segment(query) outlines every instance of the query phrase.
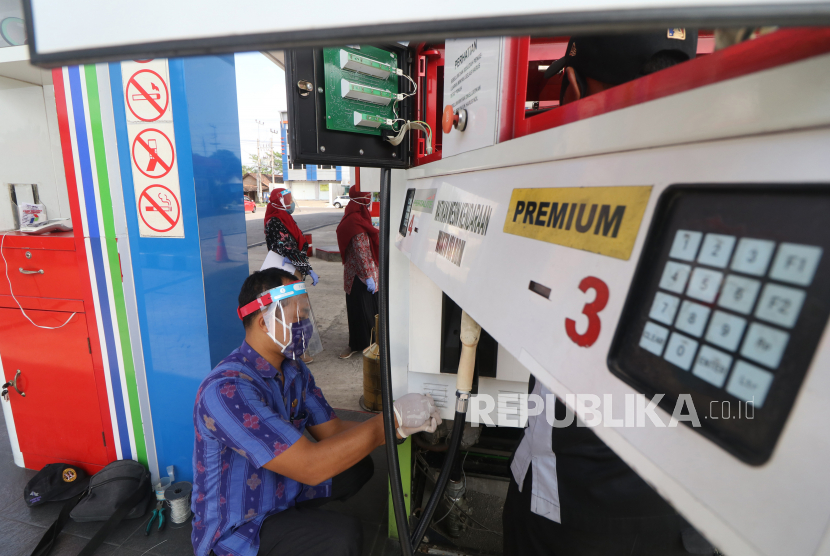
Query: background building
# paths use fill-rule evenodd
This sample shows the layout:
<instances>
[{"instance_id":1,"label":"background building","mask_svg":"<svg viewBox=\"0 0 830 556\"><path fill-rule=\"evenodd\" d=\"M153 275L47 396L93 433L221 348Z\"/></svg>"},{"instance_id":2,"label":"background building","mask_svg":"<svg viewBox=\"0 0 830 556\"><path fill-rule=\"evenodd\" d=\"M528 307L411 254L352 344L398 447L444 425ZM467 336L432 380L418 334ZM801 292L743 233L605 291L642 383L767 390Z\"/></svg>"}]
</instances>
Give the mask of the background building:
<instances>
[{"instance_id":1,"label":"background building","mask_svg":"<svg viewBox=\"0 0 830 556\"><path fill-rule=\"evenodd\" d=\"M283 158L283 178L286 188L290 189L295 199L302 200L330 200L347 192L350 184L350 168L338 166L321 166L290 163L287 141L287 112L280 112L281 149Z\"/></svg>"},{"instance_id":2,"label":"background building","mask_svg":"<svg viewBox=\"0 0 830 556\"><path fill-rule=\"evenodd\" d=\"M283 177L279 173L272 176L268 174L261 174L260 177L262 185L262 196L264 201L267 201L271 190L283 184ZM243 176L243 188L245 196L251 200L256 201L257 197L258 183L258 177L256 173L247 172Z\"/></svg>"}]
</instances>

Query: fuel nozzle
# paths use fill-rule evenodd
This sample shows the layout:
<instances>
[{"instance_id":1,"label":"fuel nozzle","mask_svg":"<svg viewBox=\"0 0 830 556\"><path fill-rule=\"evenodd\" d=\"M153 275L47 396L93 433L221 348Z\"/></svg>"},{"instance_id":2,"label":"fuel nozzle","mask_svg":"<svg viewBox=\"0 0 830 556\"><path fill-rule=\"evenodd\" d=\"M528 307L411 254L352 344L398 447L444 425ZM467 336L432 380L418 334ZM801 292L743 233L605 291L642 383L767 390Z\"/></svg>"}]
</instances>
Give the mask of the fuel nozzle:
<instances>
[{"instance_id":1,"label":"fuel nozzle","mask_svg":"<svg viewBox=\"0 0 830 556\"><path fill-rule=\"evenodd\" d=\"M457 377L457 398L458 398L456 410L466 413L468 400L472 389L474 374L476 351L479 342L481 331L481 327L464 310L462 313L460 331L460 338L462 345Z\"/></svg>"}]
</instances>

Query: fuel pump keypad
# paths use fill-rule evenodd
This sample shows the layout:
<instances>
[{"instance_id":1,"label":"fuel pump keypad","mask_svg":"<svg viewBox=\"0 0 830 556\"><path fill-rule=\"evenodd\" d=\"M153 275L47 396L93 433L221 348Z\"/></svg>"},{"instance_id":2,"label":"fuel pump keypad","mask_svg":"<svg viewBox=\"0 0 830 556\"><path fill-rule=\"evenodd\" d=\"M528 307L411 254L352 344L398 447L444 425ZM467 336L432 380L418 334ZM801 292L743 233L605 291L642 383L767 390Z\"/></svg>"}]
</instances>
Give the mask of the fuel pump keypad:
<instances>
[{"instance_id":1,"label":"fuel pump keypad","mask_svg":"<svg viewBox=\"0 0 830 556\"><path fill-rule=\"evenodd\" d=\"M719 388L724 387L729 371L739 355L768 369L754 367L745 361L740 367L740 376L726 386L726 392L761 409L789 339L788 330L795 325L806 296L804 290L769 281L763 287L760 279L747 277L746 274L763 277L776 246L775 242L758 238L740 238L730 235L680 229L675 234L673 244L648 316L659 324L671 326L678 332L660 331L652 326L643 328L640 345L649 345L656 335L669 337L665 353L658 353L656 347L650 350L676 366ZM822 253L821 247L786 243L779 248L783 252L772 267L779 279L808 286ZM764 321L775 326L752 322L739 352L740 341L749 321ZM679 260L695 262L695 269ZM672 261L672 254L680 259Z\"/></svg>"},{"instance_id":2,"label":"fuel pump keypad","mask_svg":"<svg viewBox=\"0 0 830 556\"><path fill-rule=\"evenodd\" d=\"M660 200L608 357L609 369L644 393L665 394L660 404L671 413L680 394L690 394L698 413L705 413L711 404L731 404L745 416L743 420L703 419L699 431L745 461L756 464L768 459L794 402L830 313L830 227L823 224L830 211L830 187L764 186L764 196L753 193L752 187L732 186L707 187L677 186L667 189Z\"/></svg>"}]
</instances>

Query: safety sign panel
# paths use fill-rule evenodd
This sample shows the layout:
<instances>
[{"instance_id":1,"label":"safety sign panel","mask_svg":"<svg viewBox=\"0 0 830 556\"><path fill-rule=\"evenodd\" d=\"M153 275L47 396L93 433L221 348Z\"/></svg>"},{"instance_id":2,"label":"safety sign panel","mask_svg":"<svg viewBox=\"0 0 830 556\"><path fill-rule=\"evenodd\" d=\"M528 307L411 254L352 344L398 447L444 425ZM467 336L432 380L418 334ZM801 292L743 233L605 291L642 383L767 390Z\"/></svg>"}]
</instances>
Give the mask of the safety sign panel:
<instances>
[{"instance_id":1,"label":"safety sign panel","mask_svg":"<svg viewBox=\"0 0 830 556\"><path fill-rule=\"evenodd\" d=\"M503 231L507 233L587 251L624 260L630 257L651 191L651 186L622 186L614 187L513 189Z\"/></svg>"},{"instance_id":2,"label":"safety sign panel","mask_svg":"<svg viewBox=\"0 0 830 556\"><path fill-rule=\"evenodd\" d=\"M127 128L130 148L130 157L140 237L184 238L184 229L176 151L176 145L167 59L121 62Z\"/></svg>"}]
</instances>

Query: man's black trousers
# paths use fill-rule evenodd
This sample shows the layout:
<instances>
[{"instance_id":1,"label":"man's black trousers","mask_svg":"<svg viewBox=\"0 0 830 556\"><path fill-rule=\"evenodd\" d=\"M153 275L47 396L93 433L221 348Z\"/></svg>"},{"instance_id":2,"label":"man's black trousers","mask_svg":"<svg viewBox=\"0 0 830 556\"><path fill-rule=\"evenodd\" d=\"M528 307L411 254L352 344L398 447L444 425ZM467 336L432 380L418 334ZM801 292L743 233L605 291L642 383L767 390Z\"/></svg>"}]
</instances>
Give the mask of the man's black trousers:
<instances>
[{"instance_id":1,"label":"man's black trousers","mask_svg":"<svg viewBox=\"0 0 830 556\"><path fill-rule=\"evenodd\" d=\"M332 478L332 497L306 501L269 517L264 521L260 531L260 547L257 556L361 556L363 541L363 532L360 520L356 517L325 510L319 508L331 501L345 501L354 495L367 483L374 473L374 466L372 458L368 456L349 469Z\"/></svg>"},{"instance_id":2,"label":"man's black trousers","mask_svg":"<svg viewBox=\"0 0 830 556\"><path fill-rule=\"evenodd\" d=\"M260 548L257 556L276 556L280 555L305 556L361 556L363 542L363 532L360 520L356 517L322 509L320 507L333 500L345 501L358 492L373 475L374 467L371 457L367 456L351 468L332 478L332 497L307 501L267 518L263 523L260 533Z\"/></svg>"}]
</instances>

